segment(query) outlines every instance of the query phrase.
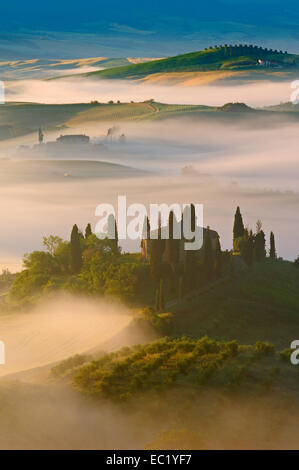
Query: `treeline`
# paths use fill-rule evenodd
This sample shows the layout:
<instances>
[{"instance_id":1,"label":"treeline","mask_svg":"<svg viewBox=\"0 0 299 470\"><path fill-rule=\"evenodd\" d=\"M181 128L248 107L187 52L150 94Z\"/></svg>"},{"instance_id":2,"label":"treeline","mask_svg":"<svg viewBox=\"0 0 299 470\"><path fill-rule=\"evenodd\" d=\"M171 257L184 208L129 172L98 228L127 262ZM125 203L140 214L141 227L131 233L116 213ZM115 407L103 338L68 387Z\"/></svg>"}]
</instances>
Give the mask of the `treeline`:
<instances>
[{"instance_id":1,"label":"treeline","mask_svg":"<svg viewBox=\"0 0 299 470\"><path fill-rule=\"evenodd\" d=\"M255 45L239 44L231 45L233 44L225 44L223 45L214 45L204 49L205 51L212 50L218 51L222 52L224 56L228 56L251 55L257 55L264 56L270 54L287 54L287 50L283 52L282 50L264 48L260 46Z\"/></svg>"},{"instance_id":2,"label":"treeline","mask_svg":"<svg viewBox=\"0 0 299 470\"><path fill-rule=\"evenodd\" d=\"M45 250L35 251L24 256L24 270L17 274L9 293L9 300L20 303L25 303L34 300L37 296L57 290L62 290L74 293L80 293L88 295L101 295L119 298L124 301L130 301L135 298L138 293L142 292L142 286L149 276L148 267L134 256L122 255L118 245L117 229L114 216L108 221L116 233L115 239L99 239L92 231L89 223L83 234L75 223L72 229L69 241L53 235L44 238L43 242Z\"/></svg>"}]
</instances>

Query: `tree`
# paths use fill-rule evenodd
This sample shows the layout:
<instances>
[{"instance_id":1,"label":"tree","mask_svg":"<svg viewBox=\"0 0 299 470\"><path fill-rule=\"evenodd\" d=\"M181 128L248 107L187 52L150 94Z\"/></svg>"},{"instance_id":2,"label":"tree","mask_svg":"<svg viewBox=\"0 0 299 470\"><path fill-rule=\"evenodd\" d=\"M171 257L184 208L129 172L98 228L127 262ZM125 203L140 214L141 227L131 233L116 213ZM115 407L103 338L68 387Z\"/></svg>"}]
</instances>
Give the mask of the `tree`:
<instances>
[{"instance_id":1,"label":"tree","mask_svg":"<svg viewBox=\"0 0 299 470\"><path fill-rule=\"evenodd\" d=\"M185 285L190 289L195 288L197 277L197 258L196 253L192 250L185 250L184 255L184 275ZM196 219L195 208L194 204L190 204L192 205L186 207L182 217L182 232L183 230L183 226L184 220L187 216L187 221L191 215L190 221L191 231L195 232L196 223ZM194 240L194 236L191 240L187 240L193 242ZM190 211L190 216L189 215L187 211Z\"/></svg>"},{"instance_id":2,"label":"tree","mask_svg":"<svg viewBox=\"0 0 299 470\"><path fill-rule=\"evenodd\" d=\"M40 127L38 132L38 136L39 144L42 144L43 143L44 135L42 131L42 128Z\"/></svg>"},{"instance_id":3,"label":"tree","mask_svg":"<svg viewBox=\"0 0 299 470\"><path fill-rule=\"evenodd\" d=\"M239 244L240 248L240 252L242 257L246 263L249 266L253 264L254 258L254 237L251 229L249 233L247 227L244 231L244 234L243 239L241 239Z\"/></svg>"},{"instance_id":4,"label":"tree","mask_svg":"<svg viewBox=\"0 0 299 470\"><path fill-rule=\"evenodd\" d=\"M142 234L143 238L147 239L148 241L150 238L150 230L151 232L149 218L146 216L145 215L143 227L143 232Z\"/></svg>"},{"instance_id":5,"label":"tree","mask_svg":"<svg viewBox=\"0 0 299 470\"><path fill-rule=\"evenodd\" d=\"M217 237L215 255L215 261L214 265L215 269L215 273L217 277L220 277L222 273L222 254L220 241L219 237Z\"/></svg>"},{"instance_id":6,"label":"tree","mask_svg":"<svg viewBox=\"0 0 299 470\"><path fill-rule=\"evenodd\" d=\"M204 273L206 277L206 278L209 282L213 277L214 273L214 257L211 238L210 231L209 227L207 227L205 235L204 246L204 260L203 264L204 268Z\"/></svg>"},{"instance_id":7,"label":"tree","mask_svg":"<svg viewBox=\"0 0 299 470\"><path fill-rule=\"evenodd\" d=\"M77 226L76 223L73 227L71 234L71 264L72 272L76 274L77 273L79 273L82 266L82 253L80 239L79 231Z\"/></svg>"},{"instance_id":8,"label":"tree","mask_svg":"<svg viewBox=\"0 0 299 470\"><path fill-rule=\"evenodd\" d=\"M159 217L158 235L158 239L150 239L150 271L152 278L158 286L163 274L163 265L162 260L165 247L165 241L161 237L161 218Z\"/></svg>"},{"instance_id":9,"label":"tree","mask_svg":"<svg viewBox=\"0 0 299 470\"><path fill-rule=\"evenodd\" d=\"M298 269L299 269L299 254L294 262L294 266Z\"/></svg>"},{"instance_id":10,"label":"tree","mask_svg":"<svg viewBox=\"0 0 299 470\"><path fill-rule=\"evenodd\" d=\"M87 239L92 233L91 225L92 224L88 223L85 230L85 239Z\"/></svg>"},{"instance_id":11,"label":"tree","mask_svg":"<svg viewBox=\"0 0 299 470\"><path fill-rule=\"evenodd\" d=\"M235 250L236 242L236 241L244 236L244 226L242 216L240 211L240 207L238 205L235 215L234 221L233 234L234 248Z\"/></svg>"},{"instance_id":12,"label":"tree","mask_svg":"<svg viewBox=\"0 0 299 470\"><path fill-rule=\"evenodd\" d=\"M254 247L255 241L254 237L253 232L251 229L249 233L248 244L248 252L247 263L250 267L254 262Z\"/></svg>"},{"instance_id":13,"label":"tree","mask_svg":"<svg viewBox=\"0 0 299 470\"><path fill-rule=\"evenodd\" d=\"M172 283L175 285L177 278L179 262L180 248L180 239L174 239L174 225L178 223L174 216L173 210L169 215L169 219L168 223L169 227L169 237L166 241L166 259L171 268L174 282Z\"/></svg>"},{"instance_id":14,"label":"tree","mask_svg":"<svg viewBox=\"0 0 299 470\"><path fill-rule=\"evenodd\" d=\"M262 222L259 218L256 223L256 234L260 233L262 228Z\"/></svg>"},{"instance_id":15,"label":"tree","mask_svg":"<svg viewBox=\"0 0 299 470\"><path fill-rule=\"evenodd\" d=\"M118 251L118 235L117 224L115 218L113 214L110 214L108 218L108 238L113 241L115 252Z\"/></svg>"},{"instance_id":16,"label":"tree","mask_svg":"<svg viewBox=\"0 0 299 470\"><path fill-rule=\"evenodd\" d=\"M271 230L270 239L270 249L269 254L271 259L276 259L277 257L275 243L275 237L273 232Z\"/></svg>"},{"instance_id":17,"label":"tree","mask_svg":"<svg viewBox=\"0 0 299 470\"><path fill-rule=\"evenodd\" d=\"M50 235L49 237L43 237L43 244L47 250L51 255L54 255L55 252L58 247L63 241L59 236Z\"/></svg>"},{"instance_id":18,"label":"tree","mask_svg":"<svg viewBox=\"0 0 299 470\"><path fill-rule=\"evenodd\" d=\"M258 262L263 260L266 256L266 244L265 233L261 229L255 236L255 258Z\"/></svg>"}]
</instances>

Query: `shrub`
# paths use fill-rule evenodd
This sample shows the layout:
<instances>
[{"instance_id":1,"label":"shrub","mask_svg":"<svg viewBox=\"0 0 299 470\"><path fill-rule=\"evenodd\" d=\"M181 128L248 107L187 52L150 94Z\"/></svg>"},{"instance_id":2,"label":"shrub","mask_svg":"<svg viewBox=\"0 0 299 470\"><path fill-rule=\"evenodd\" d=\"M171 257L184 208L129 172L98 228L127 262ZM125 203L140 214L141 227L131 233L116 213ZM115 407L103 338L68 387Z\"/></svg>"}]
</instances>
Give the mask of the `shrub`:
<instances>
[{"instance_id":1,"label":"shrub","mask_svg":"<svg viewBox=\"0 0 299 470\"><path fill-rule=\"evenodd\" d=\"M267 356L272 355L275 353L275 349L274 345L269 343L270 342L263 342L257 341L255 347L255 352L257 356Z\"/></svg>"},{"instance_id":2,"label":"shrub","mask_svg":"<svg viewBox=\"0 0 299 470\"><path fill-rule=\"evenodd\" d=\"M290 358L291 354L293 351L291 348L287 348L285 349L281 351L280 350L279 356L280 354L280 360L281 360L285 362L290 362Z\"/></svg>"},{"instance_id":3,"label":"shrub","mask_svg":"<svg viewBox=\"0 0 299 470\"><path fill-rule=\"evenodd\" d=\"M57 365L53 367L52 366L51 372L55 377L59 377L70 371L75 368L82 365L87 362L91 361L92 357L93 356L85 355L81 355L77 354L77 355L71 357L65 360L64 360Z\"/></svg>"}]
</instances>

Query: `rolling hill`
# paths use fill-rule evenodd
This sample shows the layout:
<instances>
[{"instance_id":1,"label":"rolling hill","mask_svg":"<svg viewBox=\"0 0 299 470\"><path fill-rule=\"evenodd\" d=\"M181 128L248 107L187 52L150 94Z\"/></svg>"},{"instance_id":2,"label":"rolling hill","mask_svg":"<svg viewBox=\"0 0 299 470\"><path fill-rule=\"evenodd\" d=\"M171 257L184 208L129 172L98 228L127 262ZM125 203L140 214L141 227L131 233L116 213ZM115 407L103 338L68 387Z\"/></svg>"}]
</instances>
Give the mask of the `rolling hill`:
<instances>
[{"instance_id":1,"label":"rolling hill","mask_svg":"<svg viewBox=\"0 0 299 470\"><path fill-rule=\"evenodd\" d=\"M96 102L76 104L50 104L9 102L0 106L0 141L4 141L7 149L7 139L11 140L12 145L22 144L22 137L37 132L40 126L47 132L54 132L74 128L84 128L86 124L99 122L113 124L125 121L137 121L182 118L189 118L226 122L230 121L249 120L254 123L258 117L260 124L269 125L272 119L283 117L289 120L299 120L298 106L282 105L256 110L241 103L228 103L220 107L197 105L186 105L159 103L150 100L144 102L118 103L100 103ZM14 141L18 137L18 142ZM35 134L32 139L35 140Z\"/></svg>"},{"instance_id":2,"label":"rolling hill","mask_svg":"<svg viewBox=\"0 0 299 470\"><path fill-rule=\"evenodd\" d=\"M182 73L190 72L225 71L235 72L246 71L260 71L264 73L272 73L276 71L292 71L299 65L299 56L285 52L249 45L225 45L223 46L215 46L208 49L159 60L126 66L112 68L96 72L87 73L86 76L90 77L108 79L140 79L155 74Z\"/></svg>"}]
</instances>

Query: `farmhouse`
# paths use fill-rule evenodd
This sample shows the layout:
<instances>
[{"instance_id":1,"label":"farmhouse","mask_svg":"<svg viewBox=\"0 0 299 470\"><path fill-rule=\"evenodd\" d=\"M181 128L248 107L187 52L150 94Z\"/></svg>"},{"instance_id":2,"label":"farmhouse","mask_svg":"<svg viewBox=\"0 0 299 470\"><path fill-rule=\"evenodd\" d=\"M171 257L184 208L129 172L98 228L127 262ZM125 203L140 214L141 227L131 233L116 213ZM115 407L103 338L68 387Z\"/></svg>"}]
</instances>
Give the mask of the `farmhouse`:
<instances>
[{"instance_id":1,"label":"farmhouse","mask_svg":"<svg viewBox=\"0 0 299 470\"><path fill-rule=\"evenodd\" d=\"M141 255L144 260L148 260L150 257L151 247L151 243L152 239L157 238L154 234L155 231L151 231L150 237L142 239L141 244ZM219 234L215 231L210 229L210 236L213 250L216 250L217 243L217 239L219 239ZM185 239L181 237L180 242L180 250L179 261L183 263L185 258L186 251L184 249ZM199 260L203 255L203 250L204 244L199 250L195 250L196 255ZM204 241L207 229L203 227L203 239ZM163 256L165 258L165 250Z\"/></svg>"},{"instance_id":2,"label":"farmhouse","mask_svg":"<svg viewBox=\"0 0 299 470\"><path fill-rule=\"evenodd\" d=\"M83 134L78 134L70 135L72 134L68 135L62 135L56 139L56 141L58 144L77 145L84 144L88 144L90 141L90 137Z\"/></svg>"}]
</instances>

